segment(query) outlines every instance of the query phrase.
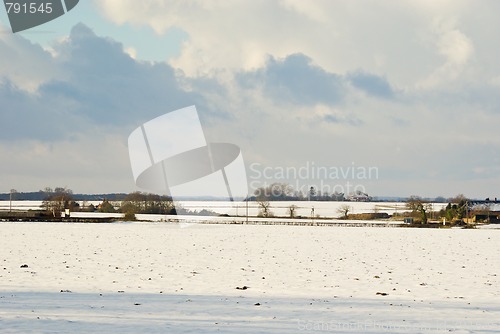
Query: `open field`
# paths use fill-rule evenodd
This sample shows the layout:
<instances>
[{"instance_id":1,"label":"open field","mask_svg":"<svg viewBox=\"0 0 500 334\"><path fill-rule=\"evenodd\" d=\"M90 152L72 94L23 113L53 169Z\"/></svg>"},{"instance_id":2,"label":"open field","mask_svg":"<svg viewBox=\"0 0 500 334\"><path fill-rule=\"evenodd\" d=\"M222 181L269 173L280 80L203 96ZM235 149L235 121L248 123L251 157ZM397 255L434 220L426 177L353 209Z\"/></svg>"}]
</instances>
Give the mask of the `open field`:
<instances>
[{"instance_id":1,"label":"open field","mask_svg":"<svg viewBox=\"0 0 500 334\"><path fill-rule=\"evenodd\" d=\"M500 330L500 230L445 230L378 228L306 227L235 225L196 225L183 229L177 224L153 223L75 224L69 223L0 223L0 329L8 333L67 332L223 332L232 333L263 332L280 333L325 331L378 333L387 332L419 332L491 333Z\"/></svg>"}]
</instances>

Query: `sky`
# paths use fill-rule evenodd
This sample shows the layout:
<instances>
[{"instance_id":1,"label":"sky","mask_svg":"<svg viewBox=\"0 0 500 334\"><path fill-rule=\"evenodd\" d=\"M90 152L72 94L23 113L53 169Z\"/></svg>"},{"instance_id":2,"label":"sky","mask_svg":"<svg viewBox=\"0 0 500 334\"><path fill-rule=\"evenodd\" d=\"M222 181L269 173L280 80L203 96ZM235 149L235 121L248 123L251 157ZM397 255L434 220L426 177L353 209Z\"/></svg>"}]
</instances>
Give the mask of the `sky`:
<instances>
[{"instance_id":1,"label":"sky","mask_svg":"<svg viewBox=\"0 0 500 334\"><path fill-rule=\"evenodd\" d=\"M251 189L275 182L286 182L301 190L313 186L328 192L362 190L373 196L401 196L450 197L461 193L473 198L500 197L500 47L500 22L497 18L500 8L499 1L428 0L408 1L289 0L269 1L82 0L75 8L60 18L23 32L12 34L4 7L0 10L0 192L35 191L48 187L66 186L76 193L128 192L138 190L132 175L127 145L128 136L143 123L179 108L196 104L208 141L237 144L241 149ZM316 178L315 169L329 172Z\"/></svg>"}]
</instances>

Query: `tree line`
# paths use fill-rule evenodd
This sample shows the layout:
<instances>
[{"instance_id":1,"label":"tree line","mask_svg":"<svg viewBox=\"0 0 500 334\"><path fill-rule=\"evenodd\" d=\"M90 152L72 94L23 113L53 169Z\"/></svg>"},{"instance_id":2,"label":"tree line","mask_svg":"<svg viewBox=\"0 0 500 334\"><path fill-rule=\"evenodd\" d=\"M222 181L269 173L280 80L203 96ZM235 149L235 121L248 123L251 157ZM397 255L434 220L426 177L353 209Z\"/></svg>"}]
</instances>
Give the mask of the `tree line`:
<instances>
[{"instance_id":1,"label":"tree line","mask_svg":"<svg viewBox=\"0 0 500 334\"><path fill-rule=\"evenodd\" d=\"M411 196L407 201L406 207L418 221L423 224L427 224L429 219L429 215L434 214L436 219L444 219L449 222L460 221L467 217L468 214L473 211L490 210L487 208L477 208L473 206L472 201L462 194L461 194L449 199L446 207L436 212L432 211L432 204L418 196Z\"/></svg>"},{"instance_id":2,"label":"tree line","mask_svg":"<svg viewBox=\"0 0 500 334\"><path fill-rule=\"evenodd\" d=\"M302 201L306 200L317 201L342 201L346 200L345 194L340 192L328 193L317 189L313 186L309 187L306 192L294 189L290 184L284 183L274 183L267 186L260 187L255 190L253 195L248 200L261 202L264 201Z\"/></svg>"},{"instance_id":3,"label":"tree line","mask_svg":"<svg viewBox=\"0 0 500 334\"><path fill-rule=\"evenodd\" d=\"M47 196L47 192L45 189L37 191L29 192L19 192L13 189L8 193L0 193L0 201L7 201L12 197L13 200L22 201L41 201L45 200ZM111 201L122 201L127 195L127 193L86 194L77 194L73 193L72 196L75 201L97 201L101 200L105 198ZM50 188L46 188L53 192L56 190L51 188Z\"/></svg>"},{"instance_id":4,"label":"tree line","mask_svg":"<svg viewBox=\"0 0 500 334\"><path fill-rule=\"evenodd\" d=\"M80 204L75 198L71 189L65 187L47 188L42 190L44 197L41 208L46 213L55 217L60 217L61 213L66 210L75 211L112 213L116 212L123 213L130 218L136 214L176 214L175 206L171 197L156 194L137 191L126 195L120 201L113 201L103 198L102 203L97 206L91 204L87 204L85 200Z\"/></svg>"}]
</instances>

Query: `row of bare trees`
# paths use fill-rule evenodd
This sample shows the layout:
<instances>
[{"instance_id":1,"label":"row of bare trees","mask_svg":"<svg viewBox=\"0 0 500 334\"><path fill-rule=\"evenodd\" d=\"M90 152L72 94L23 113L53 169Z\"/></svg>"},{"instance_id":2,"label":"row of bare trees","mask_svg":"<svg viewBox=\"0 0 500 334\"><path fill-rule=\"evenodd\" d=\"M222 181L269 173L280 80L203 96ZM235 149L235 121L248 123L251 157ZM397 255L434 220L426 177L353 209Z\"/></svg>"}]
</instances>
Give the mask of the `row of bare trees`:
<instances>
[{"instance_id":1,"label":"row of bare trees","mask_svg":"<svg viewBox=\"0 0 500 334\"><path fill-rule=\"evenodd\" d=\"M60 217L61 213L67 209L68 209L73 211L79 207L79 205L73 198L73 194L72 190L65 187L57 187L54 189L47 187L42 191L46 197L42 203L42 208L48 213L49 213L55 217Z\"/></svg>"}]
</instances>

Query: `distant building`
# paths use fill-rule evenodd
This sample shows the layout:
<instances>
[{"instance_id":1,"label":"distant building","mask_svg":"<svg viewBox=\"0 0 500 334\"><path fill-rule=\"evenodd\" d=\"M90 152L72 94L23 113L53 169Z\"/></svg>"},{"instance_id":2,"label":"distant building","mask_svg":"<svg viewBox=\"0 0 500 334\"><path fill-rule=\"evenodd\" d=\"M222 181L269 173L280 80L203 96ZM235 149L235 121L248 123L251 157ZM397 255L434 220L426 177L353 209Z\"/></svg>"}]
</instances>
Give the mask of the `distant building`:
<instances>
[{"instance_id":1,"label":"distant building","mask_svg":"<svg viewBox=\"0 0 500 334\"><path fill-rule=\"evenodd\" d=\"M371 201L372 198L367 194L360 191L359 191L354 194L350 195L346 198L348 201L359 202L367 202Z\"/></svg>"},{"instance_id":2,"label":"distant building","mask_svg":"<svg viewBox=\"0 0 500 334\"><path fill-rule=\"evenodd\" d=\"M500 211L491 211L489 212L473 213L472 217L472 221L475 223L483 223L500 224Z\"/></svg>"},{"instance_id":3,"label":"distant building","mask_svg":"<svg viewBox=\"0 0 500 334\"><path fill-rule=\"evenodd\" d=\"M407 224L413 224L414 222L414 221L413 217L405 217L404 219L404 223Z\"/></svg>"}]
</instances>

